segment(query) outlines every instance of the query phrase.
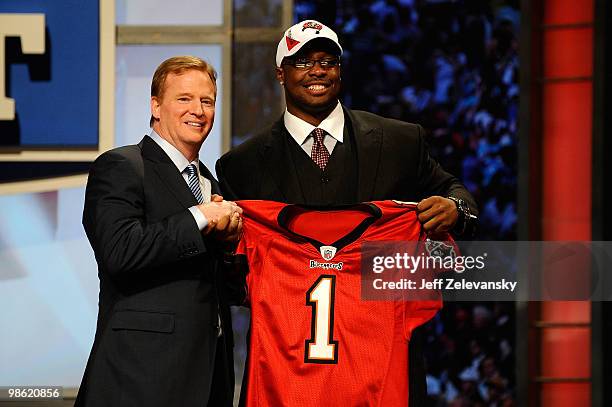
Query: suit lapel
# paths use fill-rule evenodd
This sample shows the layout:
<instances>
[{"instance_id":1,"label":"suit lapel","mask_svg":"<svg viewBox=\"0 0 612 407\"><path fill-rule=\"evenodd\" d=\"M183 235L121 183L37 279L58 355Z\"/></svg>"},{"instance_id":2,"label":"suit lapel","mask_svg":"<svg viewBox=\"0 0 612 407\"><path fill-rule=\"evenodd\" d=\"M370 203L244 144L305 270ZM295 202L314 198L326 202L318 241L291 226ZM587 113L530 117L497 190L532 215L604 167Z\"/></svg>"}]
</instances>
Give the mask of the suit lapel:
<instances>
[{"instance_id":1,"label":"suit lapel","mask_svg":"<svg viewBox=\"0 0 612 407\"><path fill-rule=\"evenodd\" d=\"M345 116L352 127L357 153L359 173L358 198L360 202L364 202L372 200L379 166L381 158L382 136L382 129L367 122L349 110L345 108Z\"/></svg>"},{"instance_id":2,"label":"suit lapel","mask_svg":"<svg viewBox=\"0 0 612 407\"><path fill-rule=\"evenodd\" d=\"M197 204L196 199L182 176L174 164L160 146L147 135L141 142L143 158L152 162L154 170L157 175L160 179L168 188L185 209Z\"/></svg>"},{"instance_id":3,"label":"suit lapel","mask_svg":"<svg viewBox=\"0 0 612 407\"><path fill-rule=\"evenodd\" d=\"M293 140L287 140L289 136L284 126L282 118L275 123L260 153L260 158L264 164L268 175L276 185L277 189L282 197L282 202L297 203L305 202L305 200L296 171L294 163L291 160L291 155L287 148L286 142L293 142Z\"/></svg>"},{"instance_id":4,"label":"suit lapel","mask_svg":"<svg viewBox=\"0 0 612 407\"><path fill-rule=\"evenodd\" d=\"M211 193L213 194L217 194L221 195L221 192L219 184L213 175L204 164L200 160L199 163L200 174L211 182Z\"/></svg>"}]
</instances>

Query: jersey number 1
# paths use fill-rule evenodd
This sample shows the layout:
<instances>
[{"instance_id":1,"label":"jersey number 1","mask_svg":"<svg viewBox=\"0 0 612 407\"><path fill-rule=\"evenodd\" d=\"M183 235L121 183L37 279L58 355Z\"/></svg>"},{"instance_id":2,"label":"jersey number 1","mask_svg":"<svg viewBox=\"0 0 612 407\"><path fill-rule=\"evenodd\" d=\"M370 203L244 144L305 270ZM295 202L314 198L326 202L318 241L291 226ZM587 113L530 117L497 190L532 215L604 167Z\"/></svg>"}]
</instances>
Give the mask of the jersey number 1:
<instances>
[{"instance_id":1,"label":"jersey number 1","mask_svg":"<svg viewBox=\"0 0 612 407\"><path fill-rule=\"evenodd\" d=\"M335 288L336 276L332 275L321 275L310 288L306 294L306 305L312 306L311 333L310 339L305 341L305 363L336 364L338 360L338 342L333 340L334 314Z\"/></svg>"}]
</instances>

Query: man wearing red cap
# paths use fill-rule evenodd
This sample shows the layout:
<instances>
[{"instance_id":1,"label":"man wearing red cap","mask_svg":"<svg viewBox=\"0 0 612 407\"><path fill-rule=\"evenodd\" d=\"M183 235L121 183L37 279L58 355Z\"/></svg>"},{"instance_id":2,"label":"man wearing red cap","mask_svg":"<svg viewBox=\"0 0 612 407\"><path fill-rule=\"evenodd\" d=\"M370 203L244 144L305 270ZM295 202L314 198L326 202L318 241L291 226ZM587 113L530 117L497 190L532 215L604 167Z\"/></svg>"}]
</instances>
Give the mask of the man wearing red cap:
<instances>
[{"instance_id":1,"label":"man wearing red cap","mask_svg":"<svg viewBox=\"0 0 612 407\"><path fill-rule=\"evenodd\" d=\"M460 237L471 233L475 225L477 209L474 199L457 179L445 171L428 153L423 128L418 125L385 118L366 112L347 109L338 100L341 85L340 60L343 50L334 30L314 20L307 20L290 27L284 34L278 45L276 57L276 77L283 88L287 107L282 117L275 123L219 159L216 168L224 195L228 199L263 199L298 204L323 205L353 204L359 202L388 199L418 202L418 218L431 237L450 231ZM414 335L410 345L409 375L410 379L410 406L426 405L425 373L418 333Z\"/></svg>"}]
</instances>

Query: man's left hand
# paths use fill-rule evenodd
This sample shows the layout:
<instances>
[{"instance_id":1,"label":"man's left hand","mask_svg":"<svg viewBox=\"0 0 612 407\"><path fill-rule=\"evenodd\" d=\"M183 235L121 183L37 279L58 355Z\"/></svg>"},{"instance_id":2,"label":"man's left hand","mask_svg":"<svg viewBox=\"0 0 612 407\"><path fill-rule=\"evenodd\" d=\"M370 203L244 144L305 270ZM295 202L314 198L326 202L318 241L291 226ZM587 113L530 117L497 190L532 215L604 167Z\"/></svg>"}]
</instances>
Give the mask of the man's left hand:
<instances>
[{"instance_id":1,"label":"man's left hand","mask_svg":"<svg viewBox=\"0 0 612 407\"><path fill-rule=\"evenodd\" d=\"M417 206L418 219L429 236L434 237L443 233L448 232L455 226L459 216L456 203L452 200L441 196L432 196L419 202Z\"/></svg>"}]
</instances>

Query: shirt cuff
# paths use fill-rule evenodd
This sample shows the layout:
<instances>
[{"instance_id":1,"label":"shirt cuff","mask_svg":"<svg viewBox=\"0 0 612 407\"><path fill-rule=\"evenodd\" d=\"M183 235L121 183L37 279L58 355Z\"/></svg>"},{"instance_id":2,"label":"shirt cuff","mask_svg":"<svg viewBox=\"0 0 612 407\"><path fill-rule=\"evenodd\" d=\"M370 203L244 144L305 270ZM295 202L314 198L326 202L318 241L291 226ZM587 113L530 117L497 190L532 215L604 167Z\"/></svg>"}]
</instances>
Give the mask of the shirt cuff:
<instances>
[{"instance_id":1,"label":"shirt cuff","mask_svg":"<svg viewBox=\"0 0 612 407\"><path fill-rule=\"evenodd\" d=\"M204 214L196 207L198 206L193 206L189 208L188 208L195 220L200 231L202 231L208 225L208 221Z\"/></svg>"}]
</instances>

